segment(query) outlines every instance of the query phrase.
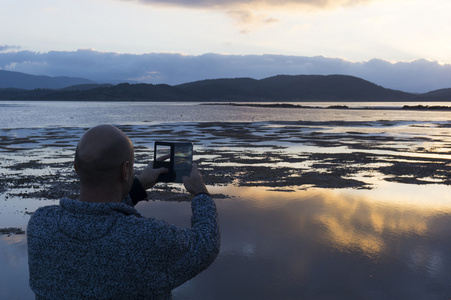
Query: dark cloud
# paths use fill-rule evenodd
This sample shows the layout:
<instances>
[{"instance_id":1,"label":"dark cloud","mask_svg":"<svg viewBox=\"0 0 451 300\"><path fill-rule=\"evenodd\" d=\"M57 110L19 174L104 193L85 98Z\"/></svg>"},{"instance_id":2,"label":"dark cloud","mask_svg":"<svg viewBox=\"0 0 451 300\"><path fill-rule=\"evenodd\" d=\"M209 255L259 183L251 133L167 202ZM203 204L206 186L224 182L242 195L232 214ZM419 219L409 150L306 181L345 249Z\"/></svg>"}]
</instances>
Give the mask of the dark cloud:
<instances>
[{"instance_id":1,"label":"dark cloud","mask_svg":"<svg viewBox=\"0 0 451 300\"><path fill-rule=\"evenodd\" d=\"M167 5L194 8L210 8L208 9L237 7L241 6L264 7L279 7L284 6L301 5L313 7L334 7L338 6L349 5L372 1L374 0L168 0L134 0L139 2L148 4ZM122 0L126 2L131 0Z\"/></svg>"},{"instance_id":2,"label":"dark cloud","mask_svg":"<svg viewBox=\"0 0 451 300\"><path fill-rule=\"evenodd\" d=\"M274 17L258 15L258 12L265 11L271 11L275 9L284 9L291 12L297 9L312 10L335 8L342 6L347 6L381 0L168 0L121 0L124 1L131 1L155 6L168 7L176 7L202 9L220 10L224 12L230 17L235 20L237 26L240 26L240 33L248 33L260 26L268 25L280 21ZM251 29L248 25L252 25Z\"/></svg>"},{"instance_id":3,"label":"dark cloud","mask_svg":"<svg viewBox=\"0 0 451 300\"><path fill-rule=\"evenodd\" d=\"M335 58L274 55L233 55L207 54L195 56L176 53L152 53L137 55L99 52L92 50L79 50L74 52L56 51L41 53L27 51L5 52L0 52L0 69L16 71L38 75L83 77L99 82L135 82L177 84L205 79L247 77L258 79L283 74L291 75L304 74L316 74L320 75L339 74L357 76L385 87L412 92L425 92L437 89L451 87L451 64L442 65L436 62L421 59L416 61L392 63L378 59L357 63Z\"/></svg>"}]
</instances>

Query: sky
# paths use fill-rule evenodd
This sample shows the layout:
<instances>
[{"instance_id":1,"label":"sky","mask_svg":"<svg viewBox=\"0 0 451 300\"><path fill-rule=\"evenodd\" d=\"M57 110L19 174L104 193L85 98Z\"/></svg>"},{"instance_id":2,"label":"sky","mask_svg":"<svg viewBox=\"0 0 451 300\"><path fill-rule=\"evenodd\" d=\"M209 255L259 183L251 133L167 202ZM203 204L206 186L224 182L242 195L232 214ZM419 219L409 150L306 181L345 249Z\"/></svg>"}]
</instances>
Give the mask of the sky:
<instances>
[{"instance_id":1,"label":"sky","mask_svg":"<svg viewBox=\"0 0 451 300\"><path fill-rule=\"evenodd\" d=\"M101 82L136 82L176 84L211 78L250 77L259 79L280 74L341 74L357 76L385 87L412 92L423 92L451 86L451 1L447 0L168 0L0 0L0 69L38 75L82 77Z\"/></svg>"}]
</instances>

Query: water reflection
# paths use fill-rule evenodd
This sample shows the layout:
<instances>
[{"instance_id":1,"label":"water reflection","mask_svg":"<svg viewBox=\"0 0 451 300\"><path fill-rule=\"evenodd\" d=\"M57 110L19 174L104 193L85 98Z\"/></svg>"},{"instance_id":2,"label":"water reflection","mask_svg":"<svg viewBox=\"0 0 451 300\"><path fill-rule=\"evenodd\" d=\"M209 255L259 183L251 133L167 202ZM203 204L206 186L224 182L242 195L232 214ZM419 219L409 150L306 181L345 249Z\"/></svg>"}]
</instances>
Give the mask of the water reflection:
<instances>
[{"instance_id":1,"label":"water reflection","mask_svg":"<svg viewBox=\"0 0 451 300\"><path fill-rule=\"evenodd\" d=\"M397 194L392 194L393 206L389 197L380 201L373 196L374 191L334 190L312 190L291 192L271 192L258 188L237 188L223 187L214 190L231 195L231 199L219 199L217 203L220 215L222 242L221 254L211 268L175 291L175 295L183 299L403 299L447 299L451 297L451 237L447 229L451 223L451 207L428 203L423 198L424 207L415 203L415 188L411 196L412 201L396 201ZM144 214L153 215L163 218L171 217L177 224L188 226L190 213L189 204L150 202L140 207ZM419 198L421 189L425 192L435 187L416 187Z\"/></svg>"},{"instance_id":2,"label":"water reflection","mask_svg":"<svg viewBox=\"0 0 451 300\"><path fill-rule=\"evenodd\" d=\"M16 300L29 299L34 299L34 295L28 285L28 265L26 239L24 235L18 235L4 236L0 235L0 299Z\"/></svg>"},{"instance_id":3,"label":"water reflection","mask_svg":"<svg viewBox=\"0 0 451 300\"><path fill-rule=\"evenodd\" d=\"M228 194L228 198L217 200L221 226L222 244L220 256L210 268L179 288L174 293L176 299L447 299L451 296L451 235L449 229L451 222L451 205L444 186L412 186L412 190L407 190L400 185L388 183L373 191L312 189L289 192L279 192L253 187L212 187L214 193ZM28 287L28 275L25 236L2 236L0 240L0 299L32 299L33 295ZM145 215L163 219L180 226L190 226L190 203L150 201L139 204L137 209Z\"/></svg>"}]
</instances>

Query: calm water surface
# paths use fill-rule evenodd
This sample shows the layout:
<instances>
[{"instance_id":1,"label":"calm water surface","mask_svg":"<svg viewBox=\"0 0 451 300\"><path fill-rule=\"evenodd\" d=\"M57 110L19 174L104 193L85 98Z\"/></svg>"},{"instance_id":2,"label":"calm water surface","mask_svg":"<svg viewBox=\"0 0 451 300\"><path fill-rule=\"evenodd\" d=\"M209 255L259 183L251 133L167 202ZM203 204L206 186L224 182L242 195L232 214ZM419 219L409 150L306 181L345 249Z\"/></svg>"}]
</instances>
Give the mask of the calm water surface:
<instances>
[{"instance_id":1,"label":"calm water surface","mask_svg":"<svg viewBox=\"0 0 451 300\"><path fill-rule=\"evenodd\" d=\"M328 110L306 109L240 107L217 105L199 105L199 103L171 103L101 102L90 102L6 101L0 101L0 128L22 128L56 126L66 126L89 127L102 123L125 124L171 123L176 122L212 122L216 121L223 122L276 121L280 120L287 121L374 121L378 120L437 121L449 121L450 112L419 112L413 111L381 110L367 110L358 112L351 110ZM420 103L387 103L383 102L355 103L339 103L339 105L347 105L351 107L401 107L405 105L416 105ZM305 103L293 103L294 104L325 107L337 105L337 103ZM429 103L429 105L442 105L449 106L451 103L438 102L440 103Z\"/></svg>"},{"instance_id":2,"label":"calm water surface","mask_svg":"<svg viewBox=\"0 0 451 300\"><path fill-rule=\"evenodd\" d=\"M217 200L222 238L221 254L210 268L173 292L176 299L451 299L451 195L449 186L440 184L412 185L379 180L377 176L367 179L375 185L372 190L306 188L284 191L260 187L212 186L211 192L228 196ZM313 109L276 109L222 106L202 106L195 103L183 104L116 103L4 102L0 103L0 138L5 141L12 137L28 137L50 128L60 135L69 134L64 148L46 147L45 141L27 146L25 142L14 153L0 148L0 155L7 159L46 154L51 162L55 153L66 154L69 160L75 143L85 128L101 123L112 123L142 130L147 125L174 123L182 131L184 122L262 122L279 121L277 126L290 127L280 121L320 121L371 122L367 124L354 124L351 129L322 123L322 128L332 134L339 135L350 130L366 135L383 133L387 136L437 136L437 146L445 150L434 154L443 157L450 154L448 147L451 134L448 127L451 116L449 112L425 112L390 110L362 110L356 111ZM0 236L0 299L34 299L28 285L27 252L25 235ZM56 201L13 197L7 197L7 191L0 188L0 227L25 227L30 216L24 212L32 212L38 207L57 203ZM160 218L181 226L189 226L191 212L189 203L153 201L138 204L137 208L144 216ZM290 144L285 141L286 151L295 153L304 151L328 153L339 151L353 153L348 149ZM147 145L147 137L137 135L133 138L134 144ZM44 168L37 170L20 170L39 176L51 171ZM394 122L397 126L377 126L383 122ZM360 105L386 106L402 104L359 104ZM399 143L399 147L408 149L411 145ZM7 172L0 164L0 174Z\"/></svg>"}]
</instances>

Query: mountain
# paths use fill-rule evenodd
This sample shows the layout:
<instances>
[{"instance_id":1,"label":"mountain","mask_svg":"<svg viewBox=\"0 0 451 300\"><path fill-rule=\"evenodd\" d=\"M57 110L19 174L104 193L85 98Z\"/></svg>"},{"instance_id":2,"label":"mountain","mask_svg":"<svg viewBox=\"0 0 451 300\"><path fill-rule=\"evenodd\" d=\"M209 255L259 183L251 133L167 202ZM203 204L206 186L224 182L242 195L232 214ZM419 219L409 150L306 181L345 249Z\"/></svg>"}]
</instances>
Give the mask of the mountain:
<instances>
[{"instance_id":1,"label":"mountain","mask_svg":"<svg viewBox=\"0 0 451 300\"><path fill-rule=\"evenodd\" d=\"M12 88L29 90L36 89L59 89L75 85L90 84L94 84L94 82L90 80L82 78L70 77L59 77L41 76L33 75L17 72L10 71L0 70L0 88Z\"/></svg>"},{"instance_id":2,"label":"mountain","mask_svg":"<svg viewBox=\"0 0 451 300\"><path fill-rule=\"evenodd\" d=\"M68 100L75 101L79 100L112 101L180 101L211 102L228 101L261 102L320 101L451 101L451 89L445 89L419 95L385 88L357 77L341 75L300 75L294 76L280 75L259 80L248 78L218 79L197 81L173 86L162 84L155 85L151 84L133 84L125 83L113 85L82 84L58 89L36 89L32 90L18 89L0 89L0 100Z\"/></svg>"},{"instance_id":3,"label":"mountain","mask_svg":"<svg viewBox=\"0 0 451 300\"><path fill-rule=\"evenodd\" d=\"M337 75L298 75L294 76L284 75L281 75L259 80L247 78L207 80L179 85L175 86L191 95L204 99L206 98L215 101L409 101L413 94L384 88L370 82L353 76Z\"/></svg>"},{"instance_id":4,"label":"mountain","mask_svg":"<svg viewBox=\"0 0 451 300\"><path fill-rule=\"evenodd\" d=\"M111 84L81 84L77 85L73 85L60 89L62 91L82 91L94 89L96 88L109 87L114 86Z\"/></svg>"},{"instance_id":5,"label":"mountain","mask_svg":"<svg viewBox=\"0 0 451 300\"><path fill-rule=\"evenodd\" d=\"M419 95L415 97L415 101L451 101L451 88L447 88L445 89L441 89L422 94Z\"/></svg>"}]
</instances>

